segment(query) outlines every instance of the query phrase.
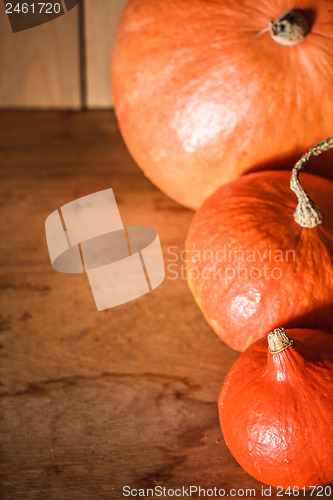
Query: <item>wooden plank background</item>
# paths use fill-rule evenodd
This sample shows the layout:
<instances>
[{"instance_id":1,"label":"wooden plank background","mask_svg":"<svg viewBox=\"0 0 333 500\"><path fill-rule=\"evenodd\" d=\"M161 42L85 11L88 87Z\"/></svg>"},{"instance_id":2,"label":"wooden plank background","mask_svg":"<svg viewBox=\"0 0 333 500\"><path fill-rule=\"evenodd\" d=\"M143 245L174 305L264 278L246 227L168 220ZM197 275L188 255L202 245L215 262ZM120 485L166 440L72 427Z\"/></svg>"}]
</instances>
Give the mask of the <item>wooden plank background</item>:
<instances>
[{"instance_id":1,"label":"wooden plank background","mask_svg":"<svg viewBox=\"0 0 333 500\"><path fill-rule=\"evenodd\" d=\"M109 67L112 48L121 14L128 0L81 0L80 4L64 15L46 24L17 33L12 33L8 18L5 13L4 1L0 1L0 107L8 109L13 108L52 109L112 108Z\"/></svg>"},{"instance_id":2,"label":"wooden plank background","mask_svg":"<svg viewBox=\"0 0 333 500\"><path fill-rule=\"evenodd\" d=\"M110 87L110 56L121 14L128 0L84 0L84 30L85 40L86 80L86 89L87 93L86 100L88 108L107 108L112 106Z\"/></svg>"}]
</instances>

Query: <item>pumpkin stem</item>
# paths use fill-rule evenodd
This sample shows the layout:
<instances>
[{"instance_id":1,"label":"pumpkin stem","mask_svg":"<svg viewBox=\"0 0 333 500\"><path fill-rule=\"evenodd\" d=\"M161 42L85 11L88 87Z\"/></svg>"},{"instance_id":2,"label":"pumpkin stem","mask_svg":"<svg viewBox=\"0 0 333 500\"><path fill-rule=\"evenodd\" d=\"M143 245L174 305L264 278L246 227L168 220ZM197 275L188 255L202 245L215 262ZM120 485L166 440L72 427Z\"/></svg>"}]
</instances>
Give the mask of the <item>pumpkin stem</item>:
<instances>
[{"instance_id":1,"label":"pumpkin stem","mask_svg":"<svg viewBox=\"0 0 333 500\"><path fill-rule=\"evenodd\" d=\"M290 46L295 45L303 41L309 32L310 28L308 21L302 12L298 10L289 10L278 17L275 21L271 21L269 25L269 29L272 39L281 45Z\"/></svg>"},{"instance_id":2,"label":"pumpkin stem","mask_svg":"<svg viewBox=\"0 0 333 500\"><path fill-rule=\"evenodd\" d=\"M273 332L269 333L267 338L268 342L268 348L270 353L272 354L276 354L291 346L293 343L293 339L287 335L286 331L282 328L278 328L273 330Z\"/></svg>"},{"instance_id":3,"label":"pumpkin stem","mask_svg":"<svg viewBox=\"0 0 333 500\"><path fill-rule=\"evenodd\" d=\"M333 136L318 143L312 148L307 151L298 161L293 168L290 183L290 188L296 195L298 199L298 204L294 213L294 219L297 224L304 228L313 228L321 224L323 219L319 209L313 201L302 187L299 181L299 174L309 159L320 154L333 147Z\"/></svg>"}]
</instances>

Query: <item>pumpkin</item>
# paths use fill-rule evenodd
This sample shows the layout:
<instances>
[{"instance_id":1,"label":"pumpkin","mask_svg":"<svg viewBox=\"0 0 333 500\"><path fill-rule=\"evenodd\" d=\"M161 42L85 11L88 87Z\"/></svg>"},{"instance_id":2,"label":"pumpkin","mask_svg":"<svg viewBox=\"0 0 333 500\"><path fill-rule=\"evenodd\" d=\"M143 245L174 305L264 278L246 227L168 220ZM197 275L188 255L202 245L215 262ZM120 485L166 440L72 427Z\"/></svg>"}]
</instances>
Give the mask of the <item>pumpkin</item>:
<instances>
[{"instance_id":1,"label":"pumpkin","mask_svg":"<svg viewBox=\"0 0 333 500\"><path fill-rule=\"evenodd\" d=\"M304 329L286 330L279 328L268 335L268 347L266 336L252 344L238 359L229 372L223 384L218 403L221 428L227 445L238 463L252 476L258 480L269 485L303 489L333 482L333 435L331 431L333 419L333 336L322 331Z\"/></svg>"},{"instance_id":2,"label":"pumpkin","mask_svg":"<svg viewBox=\"0 0 333 500\"><path fill-rule=\"evenodd\" d=\"M187 270L187 281L196 301L209 323L222 340L236 350L243 351L253 342L283 323L288 327L307 327L333 331L333 182L307 173L302 174L302 187L298 178L299 173L309 158L333 146L333 137L316 146L303 156L293 169L291 186L298 196L298 205L294 193L289 189L290 173L283 171L269 171L250 174L220 188L205 201L192 220L186 242ZM319 209L309 197L307 192L319 203Z\"/></svg>"},{"instance_id":3,"label":"pumpkin","mask_svg":"<svg viewBox=\"0 0 333 500\"><path fill-rule=\"evenodd\" d=\"M285 169L313 144L332 134L333 126L333 1L299 0L294 3L289 0L250 0L243 2L232 0L132 0L124 11L115 44L111 68L115 109L121 131L130 152L145 174L163 191L182 204L195 209L220 186L237 178L242 174L263 169ZM315 172L332 176L331 165L333 158L331 153Z\"/></svg>"}]
</instances>

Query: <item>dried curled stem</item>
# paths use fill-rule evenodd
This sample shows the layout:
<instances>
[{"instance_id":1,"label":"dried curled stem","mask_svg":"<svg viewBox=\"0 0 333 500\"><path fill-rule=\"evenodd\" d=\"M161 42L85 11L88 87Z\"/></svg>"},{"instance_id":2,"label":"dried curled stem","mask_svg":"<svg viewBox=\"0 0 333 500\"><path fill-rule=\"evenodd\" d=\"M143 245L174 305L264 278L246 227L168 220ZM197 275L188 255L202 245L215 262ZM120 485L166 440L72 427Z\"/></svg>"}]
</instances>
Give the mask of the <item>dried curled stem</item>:
<instances>
[{"instance_id":1,"label":"dried curled stem","mask_svg":"<svg viewBox=\"0 0 333 500\"><path fill-rule=\"evenodd\" d=\"M282 328L278 328L273 330L273 332L269 333L267 338L268 342L268 348L270 353L272 354L276 354L291 346L293 343L293 339L287 335L286 331Z\"/></svg>"},{"instance_id":2,"label":"dried curled stem","mask_svg":"<svg viewBox=\"0 0 333 500\"><path fill-rule=\"evenodd\" d=\"M323 218L318 207L308 195L301 185L299 179L299 175L305 165L312 157L317 156L333 147L333 136L320 142L304 154L298 161L293 168L290 183L290 188L296 195L298 199L298 204L294 214L294 221L302 227L310 229L315 227L322 223Z\"/></svg>"}]
</instances>

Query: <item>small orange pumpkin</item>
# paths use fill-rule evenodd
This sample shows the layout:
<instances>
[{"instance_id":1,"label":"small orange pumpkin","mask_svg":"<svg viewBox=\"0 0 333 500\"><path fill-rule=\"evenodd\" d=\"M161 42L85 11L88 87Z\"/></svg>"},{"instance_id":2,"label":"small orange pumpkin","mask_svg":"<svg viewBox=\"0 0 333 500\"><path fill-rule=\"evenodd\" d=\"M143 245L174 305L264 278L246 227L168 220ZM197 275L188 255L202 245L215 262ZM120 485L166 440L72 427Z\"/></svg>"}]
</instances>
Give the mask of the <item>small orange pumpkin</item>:
<instances>
[{"instance_id":1,"label":"small orange pumpkin","mask_svg":"<svg viewBox=\"0 0 333 500\"><path fill-rule=\"evenodd\" d=\"M314 143L331 134L333 129L333 68L332 64L333 44L333 0L298 0L294 3L289 0L246 0L131 0L126 8L121 21L112 58L112 78L115 109L122 134L131 154L147 176L162 190L178 202L195 209L220 186L254 170L286 168ZM326 161L321 163L321 173L331 171L328 155Z\"/></svg>"},{"instance_id":2,"label":"small orange pumpkin","mask_svg":"<svg viewBox=\"0 0 333 500\"><path fill-rule=\"evenodd\" d=\"M288 331L278 328L268 335L268 348L266 336L252 344L239 358L228 373L221 390L218 404L221 428L227 445L237 461L250 475L262 482L274 486L306 488L333 483L333 435L332 431L333 413L333 336L321 331L296 329Z\"/></svg>"},{"instance_id":3,"label":"small orange pumpkin","mask_svg":"<svg viewBox=\"0 0 333 500\"><path fill-rule=\"evenodd\" d=\"M190 227L186 243L187 255L187 279L195 299L213 329L230 347L242 351L253 342L283 323L289 328L306 327L333 331L333 185L331 181L307 174L302 174L302 183L306 191L301 186L298 180L299 171L310 157L333 146L333 137L316 146L301 158L292 172L292 187L297 193L299 202L293 219L296 204L294 195L289 188L290 173L286 172L262 172L250 174L222 187L206 200L194 217ZM320 211L308 196L306 190L318 202Z\"/></svg>"}]
</instances>

